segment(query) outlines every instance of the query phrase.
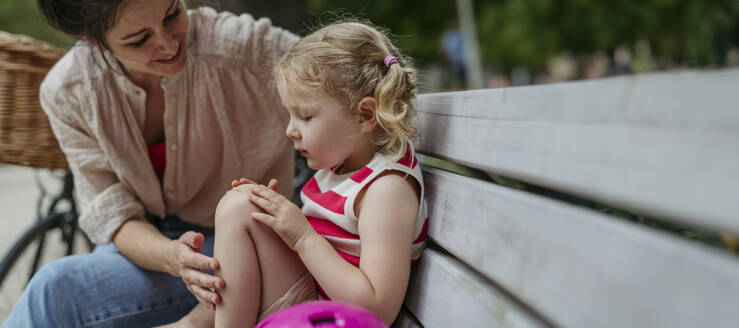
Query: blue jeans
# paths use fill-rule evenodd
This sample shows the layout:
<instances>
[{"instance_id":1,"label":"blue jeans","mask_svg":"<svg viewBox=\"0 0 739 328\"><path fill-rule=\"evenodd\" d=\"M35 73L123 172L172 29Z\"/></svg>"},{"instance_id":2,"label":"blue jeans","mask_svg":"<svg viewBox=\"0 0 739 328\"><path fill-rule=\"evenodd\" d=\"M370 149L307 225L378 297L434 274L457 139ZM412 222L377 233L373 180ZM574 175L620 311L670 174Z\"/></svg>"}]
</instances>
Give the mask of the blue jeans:
<instances>
[{"instance_id":1,"label":"blue jeans","mask_svg":"<svg viewBox=\"0 0 739 328\"><path fill-rule=\"evenodd\" d=\"M198 302L185 286L182 280L165 273L146 270L135 265L120 253L113 243L96 247L92 253L65 257L47 264L40 269L29 283L7 320L3 323L2 328L31 327L149 327L175 321L187 314ZM201 232L206 236L202 252L209 256L213 256L213 229L190 224L175 218L166 218L157 224L163 234L174 239L189 230Z\"/></svg>"}]
</instances>

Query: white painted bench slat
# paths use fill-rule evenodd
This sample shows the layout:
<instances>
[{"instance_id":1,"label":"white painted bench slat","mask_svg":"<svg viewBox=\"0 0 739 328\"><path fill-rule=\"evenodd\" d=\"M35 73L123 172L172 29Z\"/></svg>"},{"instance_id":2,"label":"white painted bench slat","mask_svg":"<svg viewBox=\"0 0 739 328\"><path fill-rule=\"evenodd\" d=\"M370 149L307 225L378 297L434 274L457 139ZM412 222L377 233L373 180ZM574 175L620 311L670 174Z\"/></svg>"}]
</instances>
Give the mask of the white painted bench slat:
<instances>
[{"instance_id":1,"label":"white painted bench slat","mask_svg":"<svg viewBox=\"0 0 739 328\"><path fill-rule=\"evenodd\" d=\"M739 302L739 261L715 250L668 234L592 211L525 192L435 169L424 168L424 177L430 216L429 235L433 241L519 299L551 322L564 327L735 327L739 321L737 306ZM476 312L473 317L490 319L485 326L495 325L501 306L487 299L498 297L488 289L482 292L484 301L474 298L458 305L483 283L467 286L462 283L469 274L457 274L451 260L427 248L422 258L406 303L423 325L429 327L463 327L444 320L459 317L449 311L472 304L487 307L487 316Z\"/></svg>"},{"instance_id":2,"label":"white painted bench slat","mask_svg":"<svg viewBox=\"0 0 739 328\"><path fill-rule=\"evenodd\" d=\"M406 305L423 324L427 328L444 327L544 327L537 319L514 303L506 296L456 259L432 249L425 249L409 287L405 302Z\"/></svg>"},{"instance_id":3,"label":"white painted bench slat","mask_svg":"<svg viewBox=\"0 0 739 328\"><path fill-rule=\"evenodd\" d=\"M650 74L549 85L422 95L418 102L420 134L416 145L420 151L463 164L535 184L570 193L653 217L739 235L739 95L739 69L712 72L696 71Z\"/></svg>"}]
</instances>

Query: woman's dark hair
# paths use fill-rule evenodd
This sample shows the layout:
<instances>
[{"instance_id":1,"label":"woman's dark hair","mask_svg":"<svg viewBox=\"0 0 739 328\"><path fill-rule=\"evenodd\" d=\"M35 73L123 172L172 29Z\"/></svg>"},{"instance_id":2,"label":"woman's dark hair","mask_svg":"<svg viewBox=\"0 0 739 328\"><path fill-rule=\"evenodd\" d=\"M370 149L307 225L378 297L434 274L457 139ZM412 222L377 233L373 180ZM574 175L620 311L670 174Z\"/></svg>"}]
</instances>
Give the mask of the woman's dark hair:
<instances>
[{"instance_id":1,"label":"woman's dark hair","mask_svg":"<svg viewBox=\"0 0 739 328\"><path fill-rule=\"evenodd\" d=\"M37 0L38 9L50 26L69 35L75 39L87 41L100 50L101 57L108 68L114 68L103 53L102 49L111 50L105 39L106 34L117 22L120 12L128 4L129 0ZM220 0L186 0L188 7L193 8L205 5L218 9L220 5ZM198 22L190 22L191 25Z\"/></svg>"},{"instance_id":2,"label":"woman's dark hair","mask_svg":"<svg viewBox=\"0 0 739 328\"><path fill-rule=\"evenodd\" d=\"M104 37L108 31L116 22L120 10L127 4L128 0L37 0L37 4L40 12L51 26L77 39L84 39L99 47L109 49Z\"/></svg>"}]
</instances>

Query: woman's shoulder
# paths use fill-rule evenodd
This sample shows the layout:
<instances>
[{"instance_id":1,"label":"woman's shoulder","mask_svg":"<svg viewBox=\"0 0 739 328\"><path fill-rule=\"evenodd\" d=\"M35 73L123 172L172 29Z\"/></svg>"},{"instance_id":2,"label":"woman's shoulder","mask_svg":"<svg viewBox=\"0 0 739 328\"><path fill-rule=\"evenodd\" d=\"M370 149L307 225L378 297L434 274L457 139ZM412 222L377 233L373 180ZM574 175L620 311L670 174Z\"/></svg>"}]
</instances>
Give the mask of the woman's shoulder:
<instances>
[{"instance_id":1,"label":"woman's shoulder","mask_svg":"<svg viewBox=\"0 0 739 328\"><path fill-rule=\"evenodd\" d=\"M41 85L40 92L40 97L62 97L72 92L77 86L97 84L104 71L101 66L105 63L97 63L94 58L93 51L90 45L83 42L78 42L49 70Z\"/></svg>"},{"instance_id":2,"label":"woman's shoulder","mask_svg":"<svg viewBox=\"0 0 739 328\"><path fill-rule=\"evenodd\" d=\"M200 7L189 11L191 30L191 40L194 44L194 51L199 54L246 60L250 60L263 53L276 53L280 55L296 41L299 37L286 30L273 26L271 21L267 18L256 19L250 14L242 14L238 15L228 12L218 12L212 8L206 7Z\"/></svg>"}]
</instances>

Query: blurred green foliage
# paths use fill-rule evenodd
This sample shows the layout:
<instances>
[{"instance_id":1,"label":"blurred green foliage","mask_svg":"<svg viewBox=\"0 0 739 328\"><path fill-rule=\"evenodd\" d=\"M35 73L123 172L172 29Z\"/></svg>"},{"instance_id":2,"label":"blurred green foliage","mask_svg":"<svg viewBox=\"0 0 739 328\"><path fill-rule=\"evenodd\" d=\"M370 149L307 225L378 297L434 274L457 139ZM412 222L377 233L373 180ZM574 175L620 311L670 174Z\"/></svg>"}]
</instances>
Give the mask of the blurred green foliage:
<instances>
[{"instance_id":1,"label":"blurred green foliage","mask_svg":"<svg viewBox=\"0 0 739 328\"><path fill-rule=\"evenodd\" d=\"M610 53L619 45L632 46L637 40L645 40L651 45L653 54L662 62L693 66L722 65L728 48L739 45L739 0L625 0L613 1L591 0L480 0L473 1L477 18L477 26L483 60L488 65L505 71L515 67L527 67L534 71L544 69L548 59L567 51L575 55L599 52ZM448 21L456 17L455 1L429 1L421 2L386 0L308 0L310 9L314 14L337 10L361 15L369 18L378 25L386 27L395 33L398 45L422 64L438 60L438 40Z\"/></svg>"},{"instance_id":2,"label":"blurred green foliage","mask_svg":"<svg viewBox=\"0 0 739 328\"><path fill-rule=\"evenodd\" d=\"M32 0L2 0L0 3L0 31L16 34L22 34L51 43L61 48L68 49L74 44L74 40L62 33L55 30L48 26L38 12L36 6L36 1Z\"/></svg>"},{"instance_id":3,"label":"blurred green foliage","mask_svg":"<svg viewBox=\"0 0 739 328\"><path fill-rule=\"evenodd\" d=\"M448 20L456 18L456 8L455 1L450 0L440 1L424 1L420 2L412 1L374 0L308 0L308 7L313 19L306 23L309 28L314 28L320 25L332 22L348 14L361 18L367 18L378 26L386 28L392 32L391 39L404 53L413 57L419 66L423 66L439 60L438 42Z\"/></svg>"},{"instance_id":4,"label":"blurred green foliage","mask_svg":"<svg viewBox=\"0 0 739 328\"><path fill-rule=\"evenodd\" d=\"M521 66L540 69L548 58L567 50L575 54L587 54L599 51L610 52L617 46L624 44L629 46L638 40L645 40L651 45L652 51L657 58L690 66L718 65L723 63L724 57L731 46L739 44L739 0L631 0L609 1L583 0L511 0L507 1L479 1L478 24L483 55L487 61L500 63L504 66Z\"/></svg>"},{"instance_id":5,"label":"blurred green foliage","mask_svg":"<svg viewBox=\"0 0 739 328\"><path fill-rule=\"evenodd\" d=\"M477 19L477 26L483 60L486 66L505 71L518 67L526 67L533 71L545 70L548 58L567 52L577 56L599 52L610 53L619 45L631 46L639 39L649 43L653 55L662 63L671 63L688 66L707 66L724 64L728 49L739 46L739 0L626 0L612 1L590 0L479 0L473 1ZM456 18L456 3L451 0L422 1L366 0L306 0L311 15L303 34L321 23L329 22L346 13L371 19L375 24L392 30L396 44L418 62L419 67L440 61L438 46L440 36L448 22ZM48 27L39 16L33 0L1 0L0 5L0 30L12 33L23 34L66 48L74 44L72 39Z\"/></svg>"}]
</instances>

